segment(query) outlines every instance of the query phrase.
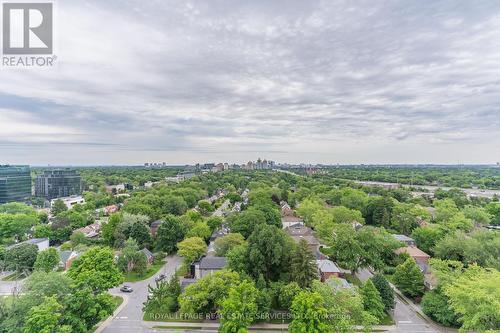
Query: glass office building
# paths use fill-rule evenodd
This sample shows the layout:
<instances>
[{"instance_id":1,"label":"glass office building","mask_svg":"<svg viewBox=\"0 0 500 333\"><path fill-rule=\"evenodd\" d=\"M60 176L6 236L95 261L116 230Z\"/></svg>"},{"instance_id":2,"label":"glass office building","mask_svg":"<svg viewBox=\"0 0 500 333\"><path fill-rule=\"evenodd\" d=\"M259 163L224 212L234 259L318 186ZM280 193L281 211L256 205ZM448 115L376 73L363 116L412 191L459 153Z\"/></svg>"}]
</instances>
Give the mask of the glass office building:
<instances>
[{"instance_id":1,"label":"glass office building","mask_svg":"<svg viewBox=\"0 0 500 333\"><path fill-rule=\"evenodd\" d=\"M11 202L28 202L31 197L31 172L29 166L0 165L0 204Z\"/></svg>"},{"instance_id":2,"label":"glass office building","mask_svg":"<svg viewBox=\"0 0 500 333\"><path fill-rule=\"evenodd\" d=\"M41 175L37 176L35 183L35 195L38 197L43 197L49 200L56 198L65 197L73 195L78 195L82 193L81 177L76 170L66 169L56 169L54 170L47 170Z\"/></svg>"}]
</instances>

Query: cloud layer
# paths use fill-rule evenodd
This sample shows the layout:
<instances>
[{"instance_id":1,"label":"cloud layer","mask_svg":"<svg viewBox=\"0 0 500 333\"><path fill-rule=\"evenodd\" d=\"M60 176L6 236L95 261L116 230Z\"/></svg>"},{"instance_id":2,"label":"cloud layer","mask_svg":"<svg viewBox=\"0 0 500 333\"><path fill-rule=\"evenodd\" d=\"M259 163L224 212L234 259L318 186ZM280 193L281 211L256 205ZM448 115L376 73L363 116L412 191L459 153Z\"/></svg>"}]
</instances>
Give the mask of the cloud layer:
<instances>
[{"instance_id":1,"label":"cloud layer","mask_svg":"<svg viewBox=\"0 0 500 333\"><path fill-rule=\"evenodd\" d=\"M165 161L170 164L215 161L240 162L260 156L280 161L338 163L492 163L499 159L500 133L500 3L492 1L378 1L165 1L58 1L56 8L56 40L57 68L24 70L3 68L0 72L0 162L44 164L135 164L151 161Z\"/></svg>"}]
</instances>

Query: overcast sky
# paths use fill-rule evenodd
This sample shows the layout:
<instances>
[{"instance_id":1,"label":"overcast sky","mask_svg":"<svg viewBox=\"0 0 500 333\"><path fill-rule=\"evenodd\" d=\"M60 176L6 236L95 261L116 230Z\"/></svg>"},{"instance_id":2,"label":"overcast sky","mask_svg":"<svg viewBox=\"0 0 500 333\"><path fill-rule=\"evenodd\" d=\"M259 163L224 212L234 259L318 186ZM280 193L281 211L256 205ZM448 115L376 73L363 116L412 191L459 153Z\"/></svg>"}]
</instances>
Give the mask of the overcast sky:
<instances>
[{"instance_id":1,"label":"overcast sky","mask_svg":"<svg viewBox=\"0 0 500 333\"><path fill-rule=\"evenodd\" d=\"M56 1L55 19L57 67L50 69L0 69L0 163L47 164L141 164L145 162L165 162L172 164L227 161L240 163L260 157L282 162L364 163L493 163L500 160L500 1L308 1L164 1L102 1Z\"/></svg>"}]
</instances>

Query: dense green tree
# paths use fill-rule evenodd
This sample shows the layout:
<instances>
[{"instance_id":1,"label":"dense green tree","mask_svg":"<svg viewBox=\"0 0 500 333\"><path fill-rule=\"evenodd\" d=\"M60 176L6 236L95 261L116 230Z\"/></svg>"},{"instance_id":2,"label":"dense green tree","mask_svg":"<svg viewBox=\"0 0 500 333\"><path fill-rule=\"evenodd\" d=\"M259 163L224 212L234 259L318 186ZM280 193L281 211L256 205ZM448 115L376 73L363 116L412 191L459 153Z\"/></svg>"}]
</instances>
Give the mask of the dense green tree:
<instances>
[{"instance_id":1,"label":"dense green tree","mask_svg":"<svg viewBox=\"0 0 500 333\"><path fill-rule=\"evenodd\" d=\"M435 224L430 224L426 226L414 229L411 236L416 242L418 247L423 251L429 254L434 254L434 247L438 241L444 237L445 233L445 229L441 225Z\"/></svg>"},{"instance_id":2,"label":"dense green tree","mask_svg":"<svg viewBox=\"0 0 500 333\"><path fill-rule=\"evenodd\" d=\"M458 320L462 325L460 331L465 332L472 330L480 332L493 331L500 329L500 290L498 287L500 284L500 272L494 269L487 270L474 265L472 265L453 282L444 287L444 294L449 298L448 303L458 316Z\"/></svg>"},{"instance_id":3,"label":"dense green tree","mask_svg":"<svg viewBox=\"0 0 500 333\"><path fill-rule=\"evenodd\" d=\"M391 222L392 218L392 214L394 207L394 202L392 198L387 196L377 197L370 200L366 206L364 212L365 219L367 224L378 226L383 226L389 229Z\"/></svg>"},{"instance_id":4,"label":"dense green tree","mask_svg":"<svg viewBox=\"0 0 500 333\"><path fill-rule=\"evenodd\" d=\"M227 298L223 299L220 306L221 307L220 312L221 318L219 331L223 333L243 333L248 332L247 327L254 321L258 308L256 298L258 291L252 281L245 280L229 289Z\"/></svg>"},{"instance_id":5,"label":"dense green tree","mask_svg":"<svg viewBox=\"0 0 500 333\"><path fill-rule=\"evenodd\" d=\"M315 280L318 276L317 270L316 259L312 252L310 250L308 245L306 241L302 239L294 250L291 259L290 263L291 267L291 276L294 281L298 283L300 287L305 288L310 287L313 280Z\"/></svg>"},{"instance_id":6,"label":"dense green tree","mask_svg":"<svg viewBox=\"0 0 500 333\"><path fill-rule=\"evenodd\" d=\"M185 233L185 229L179 218L171 215L169 215L164 219L164 223L160 225L157 231L156 238L156 246L157 250L166 251L164 252L171 253L177 251L177 243L181 241L184 237Z\"/></svg>"},{"instance_id":7,"label":"dense green tree","mask_svg":"<svg viewBox=\"0 0 500 333\"><path fill-rule=\"evenodd\" d=\"M59 255L56 249L52 247L38 253L36 260L34 264L34 269L37 270L41 270L47 272L49 272L55 269L59 263L60 260Z\"/></svg>"},{"instance_id":8,"label":"dense green tree","mask_svg":"<svg viewBox=\"0 0 500 333\"><path fill-rule=\"evenodd\" d=\"M38 250L37 245L24 243L25 244L20 244L13 247L8 250L5 256L5 265L8 270L14 270L20 273L26 273L32 270L34 265L37 258Z\"/></svg>"},{"instance_id":9,"label":"dense green tree","mask_svg":"<svg viewBox=\"0 0 500 333\"><path fill-rule=\"evenodd\" d=\"M294 299L291 306L291 311L293 319L289 326L289 331L293 333L327 333L331 332L331 326L329 325L328 312L324 305L324 301L322 297L319 293L315 292L301 291Z\"/></svg>"},{"instance_id":10,"label":"dense green tree","mask_svg":"<svg viewBox=\"0 0 500 333\"><path fill-rule=\"evenodd\" d=\"M255 228L260 225L265 224L266 217L262 211L254 209L249 209L244 211L229 218L229 222L232 232L239 233L244 236L242 237L248 238Z\"/></svg>"},{"instance_id":11,"label":"dense green tree","mask_svg":"<svg viewBox=\"0 0 500 333\"><path fill-rule=\"evenodd\" d=\"M186 234L186 237L197 237L201 238L206 241L208 241L209 240L212 233L211 229L210 228L207 224L208 223L201 221L203 222L197 222L190 228Z\"/></svg>"},{"instance_id":12,"label":"dense green tree","mask_svg":"<svg viewBox=\"0 0 500 333\"><path fill-rule=\"evenodd\" d=\"M248 239L247 257L248 273L256 279L262 274L267 281L277 281L280 277L284 279L288 272L291 254L294 246L293 242L289 236L285 234L282 230L270 225L259 225Z\"/></svg>"},{"instance_id":13,"label":"dense green tree","mask_svg":"<svg viewBox=\"0 0 500 333\"><path fill-rule=\"evenodd\" d=\"M459 326L457 315L453 311L449 304L449 298L445 295L441 289L437 289L428 292L423 296L421 304L422 310L423 312L437 322L445 326Z\"/></svg>"},{"instance_id":14,"label":"dense green tree","mask_svg":"<svg viewBox=\"0 0 500 333\"><path fill-rule=\"evenodd\" d=\"M68 209L67 207L61 199L58 199L53 202L51 210L52 215L56 216L63 212L67 211Z\"/></svg>"},{"instance_id":15,"label":"dense green tree","mask_svg":"<svg viewBox=\"0 0 500 333\"><path fill-rule=\"evenodd\" d=\"M74 261L67 273L67 275L75 281L77 285L88 287L96 294L118 285L123 281L123 277L114 262L113 252L109 248L97 247L93 247L84 253Z\"/></svg>"},{"instance_id":16,"label":"dense green tree","mask_svg":"<svg viewBox=\"0 0 500 333\"><path fill-rule=\"evenodd\" d=\"M227 298L230 289L240 283L240 277L238 273L226 270L222 270L210 275L205 276L193 284L186 287L185 292L181 294L179 298L180 310L181 313L194 314L213 314L218 310L222 301Z\"/></svg>"},{"instance_id":17,"label":"dense green tree","mask_svg":"<svg viewBox=\"0 0 500 333\"><path fill-rule=\"evenodd\" d=\"M115 241L114 233L115 233L117 227L120 223L122 220L122 215L118 213L115 213L110 216L107 222L102 224L101 231L101 236L105 241L107 245L112 246L114 245Z\"/></svg>"},{"instance_id":18,"label":"dense green tree","mask_svg":"<svg viewBox=\"0 0 500 333\"><path fill-rule=\"evenodd\" d=\"M112 312L114 308L113 300L111 295L103 292L95 295L89 287L79 287L77 288L73 288L72 292L66 297L65 302L66 306L63 315L63 323L71 328L71 333L88 333L97 324L102 320L108 317Z\"/></svg>"},{"instance_id":19,"label":"dense green tree","mask_svg":"<svg viewBox=\"0 0 500 333\"><path fill-rule=\"evenodd\" d=\"M183 257L186 264L190 264L191 263L198 258L207 251L207 246L205 242L201 238L197 237L190 237L182 241L177 244L178 250L178 254Z\"/></svg>"},{"instance_id":20,"label":"dense green tree","mask_svg":"<svg viewBox=\"0 0 500 333\"><path fill-rule=\"evenodd\" d=\"M383 274L377 273L371 279L371 280L378 291L383 302L385 311L389 311L393 309L395 305L394 292L389 283Z\"/></svg>"},{"instance_id":21,"label":"dense green tree","mask_svg":"<svg viewBox=\"0 0 500 333\"><path fill-rule=\"evenodd\" d=\"M0 213L0 238L20 238L24 236L30 229L32 227L37 225L38 221L36 214L32 213L28 214L20 213ZM5 205L0 205L1 207Z\"/></svg>"},{"instance_id":22,"label":"dense green tree","mask_svg":"<svg viewBox=\"0 0 500 333\"><path fill-rule=\"evenodd\" d=\"M178 300L181 293L181 286L178 277L174 274L169 281L161 280L163 281L156 281L154 287L148 286L149 295L147 300L144 304L143 310L146 316L155 314L156 313L171 313L176 312L179 308L179 304Z\"/></svg>"},{"instance_id":23,"label":"dense green tree","mask_svg":"<svg viewBox=\"0 0 500 333\"><path fill-rule=\"evenodd\" d=\"M381 297L380 294L371 280L367 280L361 289L361 293L363 302L364 309L369 313L380 320L384 317L384 310L385 306Z\"/></svg>"},{"instance_id":24,"label":"dense green tree","mask_svg":"<svg viewBox=\"0 0 500 333\"><path fill-rule=\"evenodd\" d=\"M424 277L420 269L416 263L413 258L409 258L401 265L397 266L393 279L394 283L401 292L406 295L412 297L418 297L422 295L424 290Z\"/></svg>"},{"instance_id":25,"label":"dense green tree","mask_svg":"<svg viewBox=\"0 0 500 333\"><path fill-rule=\"evenodd\" d=\"M59 324L62 313L61 313L63 306L57 302L56 297L46 297L43 302L39 305L33 307L30 311L27 318L23 333L44 333L61 332L61 328ZM67 332L68 332L68 328L62 328Z\"/></svg>"},{"instance_id":26,"label":"dense green tree","mask_svg":"<svg viewBox=\"0 0 500 333\"><path fill-rule=\"evenodd\" d=\"M143 223L141 222L137 222L133 223L129 230L128 235L130 237L137 241L139 247L142 248L146 247L147 248L151 246L152 242L150 231L149 227Z\"/></svg>"},{"instance_id":27,"label":"dense green tree","mask_svg":"<svg viewBox=\"0 0 500 333\"><path fill-rule=\"evenodd\" d=\"M244 243L245 241L242 235L238 233L230 233L222 237L217 238L214 243L215 253L216 256L225 256L227 252L235 247Z\"/></svg>"},{"instance_id":28,"label":"dense green tree","mask_svg":"<svg viewBox=\"0 0 500 333\"><path fill-rule=\"evenodd\" d=\"M204 216L208 216L215 210L213 206L206 200L202 200L198 202L198 209L200 213Z\"/></svg>"}]
</instances>

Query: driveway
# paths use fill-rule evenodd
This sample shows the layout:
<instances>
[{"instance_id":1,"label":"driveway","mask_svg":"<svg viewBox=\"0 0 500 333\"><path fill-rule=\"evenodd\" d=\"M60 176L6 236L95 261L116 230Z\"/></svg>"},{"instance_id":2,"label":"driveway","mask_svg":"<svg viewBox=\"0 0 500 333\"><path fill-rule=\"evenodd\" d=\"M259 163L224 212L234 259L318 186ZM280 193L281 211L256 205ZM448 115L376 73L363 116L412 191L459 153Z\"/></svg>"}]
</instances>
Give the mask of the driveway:
<instances>
[{"instance_id":1,"label":"driveway","mask_svg":"<svg viewBox=\"0 0 500 333\"><path fill-rule=\"evenodd\" d=\"M393 317L396 327L389 332L398 333L439 333L452 332L457 330L441 328L434 323L421 316L415 309L416 306L408 302L396 294L395 297L396 304ZM362 269L356 275L363 283L373 275L368 269Z\"/></svg>"},{"instance_id":2,"label":"driveway","mask_svg":"<svg viewBox=\"0 0 500 333\"><path fill-rule=\"evenodd\" d=\"M154 330L149 329L142 321L143 316L142 307L147 298L148 292L148 285L155 286L154 277L162 273L166 275L168 280L172 276L181 264L182 260L179 256L173 255L166 258L167 262L159 271L157 274L150 278L145 280L132 283L125 283L133 288L133 292L128 294L119 291L120 286L110 290L110 293L124 297L124 302L121 309L110 321L103 324L96 332L115 333L144 332L154 332Z\"/></svg>"}]
</instances>

